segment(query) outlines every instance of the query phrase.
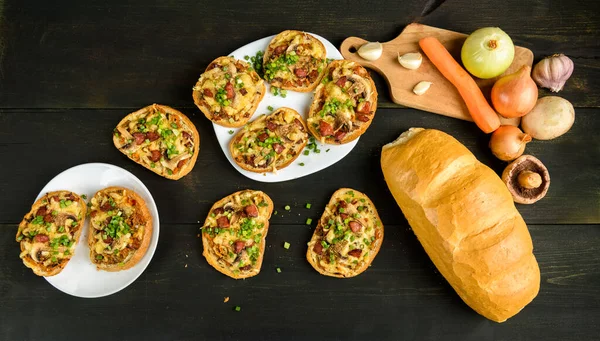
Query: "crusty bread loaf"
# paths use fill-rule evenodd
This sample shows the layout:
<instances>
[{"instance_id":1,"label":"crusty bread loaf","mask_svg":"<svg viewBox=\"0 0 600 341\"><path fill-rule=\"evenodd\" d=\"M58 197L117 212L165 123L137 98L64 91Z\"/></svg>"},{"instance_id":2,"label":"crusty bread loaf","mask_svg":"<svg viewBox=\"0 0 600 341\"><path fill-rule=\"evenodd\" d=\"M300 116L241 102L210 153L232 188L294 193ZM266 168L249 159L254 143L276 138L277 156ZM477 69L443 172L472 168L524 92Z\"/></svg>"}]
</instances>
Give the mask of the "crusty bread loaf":
<instances>
[{"instance_id":1,"label":"crusty bread loaf","mask_svg":"<svg viewBox=\"0 0 600 341\"><path fill-rule=\"evenodd\" d=\"M515 207L511 196L504 183L491 169L479 162L468 149L452 137L438 130L411 128L395 141L383 147L381 158L381 167L389 188L417 237L434 264L463 300L473 309L490 320L502 322L516 314L535 298L539 290L540 274L537 262L532 252L532 242L527 226Z\"/></svg>"}]
</instances>

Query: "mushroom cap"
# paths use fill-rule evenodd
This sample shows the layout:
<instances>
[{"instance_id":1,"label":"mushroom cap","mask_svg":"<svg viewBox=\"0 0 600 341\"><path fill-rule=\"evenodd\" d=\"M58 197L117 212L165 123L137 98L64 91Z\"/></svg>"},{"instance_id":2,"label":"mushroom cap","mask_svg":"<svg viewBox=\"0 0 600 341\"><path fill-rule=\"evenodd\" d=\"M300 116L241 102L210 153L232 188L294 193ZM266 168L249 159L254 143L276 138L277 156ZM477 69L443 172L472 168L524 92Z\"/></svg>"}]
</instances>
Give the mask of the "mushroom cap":
<instances>
[{"instance_id":1,"label":"mushroom cap","mask_svg":"<svg viewBox=\"0 0 600 341\"><path fill-rule=\"evenodd\" d=\"M550 178L548 170L540 160L530 155L522 155L509 164L504 170L502 174L502 178L513 198L514 202L524 204L532 204L543 198L546 194L550 185ZM521 186L518 181L518 177L521 172L528 170L537 173L541 176L542 182L538 188L528 189Z\"/></svg>"}]
</instances>

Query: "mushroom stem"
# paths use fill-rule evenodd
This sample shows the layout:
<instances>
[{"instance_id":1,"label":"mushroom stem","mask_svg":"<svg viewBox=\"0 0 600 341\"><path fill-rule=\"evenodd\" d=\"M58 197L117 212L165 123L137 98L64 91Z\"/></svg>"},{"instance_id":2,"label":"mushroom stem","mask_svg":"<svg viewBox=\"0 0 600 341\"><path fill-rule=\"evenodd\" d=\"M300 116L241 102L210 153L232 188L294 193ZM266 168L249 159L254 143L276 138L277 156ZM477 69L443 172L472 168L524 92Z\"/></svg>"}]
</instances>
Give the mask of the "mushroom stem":
<instances>
[{"instance_id":1,"label":"mushroom stem","mask_svg":"<svg viewBox=\"0 0 600 341\"><path fill-rule=\"evenodd\" d=\"M532 189L540 187L542 183L542 179L540 174L531 171L525 170L518 174L518 182L521 187L528 189Z\"/></svg>"}]
</instances>

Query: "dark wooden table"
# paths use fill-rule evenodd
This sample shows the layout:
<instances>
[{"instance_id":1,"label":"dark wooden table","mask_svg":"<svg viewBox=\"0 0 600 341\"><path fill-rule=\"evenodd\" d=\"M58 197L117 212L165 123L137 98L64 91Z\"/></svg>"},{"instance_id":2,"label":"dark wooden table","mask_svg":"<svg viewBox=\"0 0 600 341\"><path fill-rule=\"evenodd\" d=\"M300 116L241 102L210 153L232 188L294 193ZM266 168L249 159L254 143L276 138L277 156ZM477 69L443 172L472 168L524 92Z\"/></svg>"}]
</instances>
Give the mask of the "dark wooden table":
<instances>
[{"instance_id":1,"label":"dark wooden table","mask_svg":"<svg viewBox=\"0 0 600 341\"><path fill-rule=\"evenodd\" d=\"M265 4L248 1L124 1L118 0L60 1L0 0L0 285L0 340L181 340L185 339L298 340L338 339L343 340L600 340L600 22L598 1L548 0L448 0L429 15L422 16L426 0L394 1L376 5L367 1L273 1ZM509 33L516 44L533 49L536 59L559 52L569 55L575 62L575 72L560 95L576 106L576 122L569 134L552 141L533 141L526 150L546 162L553 180L546 198L535 204L517 206L529 226L543 278L538 297L517 316L502 324L491 323L466 306L437 271L418 242L385 185L379 165L380 147L413 125L440 129L454 135L483 161L500 173L505 164L495 159L487 148L488 137L470 123L394 105L380 77L374 75L381 96L377 118L352 153L334 166L298 180L274 184L253 182L232 169L218 145L210 124L193 104L190 89L206 65L213 59L254 40L291 28L319 33L338 46L345 37L353 35L382 42L393 38L411 21L468 33L483 26L499 26ZM80 299L61 293L22 265L14 238L17 225L40 190L54 175L70 167L87 162L106 162L125 168L141 179L154 195L161 217L161 236L155 256L143 275L125 290L101 299ZM314 227L305 225L306 218L318 218L332 191L345 185L365 192L374 200L387 230L382 250L369 270L356 278L343 280L321 277L305 260L306 244ZM272 197L280 213L272 219L262 273L253 279L234 281L211 269L202 256L198 229L213 201L242 188L261 189ZM199 129L203 143L195 170L177 183L160 177L131 162L112 146L111 130L129 112L154 102L172 106L187 114ZM285 240L291 244L289 251L281 247ZM313 208L307 211L303 203L311 201ZM293 208L284 214L285 204Z\"/></svg>"}]
</instances>

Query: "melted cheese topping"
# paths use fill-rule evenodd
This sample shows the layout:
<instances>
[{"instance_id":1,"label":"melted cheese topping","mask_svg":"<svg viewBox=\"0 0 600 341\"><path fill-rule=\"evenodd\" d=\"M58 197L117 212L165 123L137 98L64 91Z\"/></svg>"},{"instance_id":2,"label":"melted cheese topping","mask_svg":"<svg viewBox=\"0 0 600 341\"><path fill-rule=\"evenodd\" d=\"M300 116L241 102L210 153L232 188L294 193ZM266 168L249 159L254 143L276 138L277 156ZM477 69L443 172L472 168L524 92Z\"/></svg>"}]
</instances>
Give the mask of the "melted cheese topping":
<instances>
[{"instance_id":1,"label":"melted cheese topping","mask_svg":"<svg viewBox=\"0 0 600 341\"><path fill-rule=\"evenodd\" d=\"M264 193L260 191L252 191L248 190L236 193L218 207L213 207L202 228L203 237L208 241L210 250L205 250L217 258L217 262L224 268L228 269L235 274L239 274L257 272L262 264L258 260L262 260L261 249L263 249L268 227L268 222L272 210Z\"/></svg>"},{"instance_id":2,"label":"melted cheese topping","mask_svg":"<svg viewBox=\"0 0 600 341\"><path fill-rule=\"evenodd\" d=\"M308 87L320 79L324 71L326 63L326 51L323 45L314 37L307 33L296 31L284 31L276 36L269 45L265 54L263 64L263 68L265 75L265 79L274 86L279 87L291 88L296 87Z\"/></svg>"},{"instance_id":3,"label":"melted cheese topping","mask_svg":"<svg viewBox=\"0 0 600 341\"><path fill-rule=\"evenodd\" d=\"M110 192L100 191L91 199L90 223L92 228L93 238L89 241L91 261L97 264L123 264L130 260L142 244L147 223L139 207L143 203L138 203L126 190L117 189Z\"/></svg>"},{"instance_id":4,"label":"melted cheese topping","mask_svg":"<svg viewBox=\"0 0 600 341\"><path fill-rule=\"evenodd\" d=\"M32 260L36 263L48 268L59 265L62 261L71 259L75 249L75 234L82 226L85 208L81 205L79 196L67 191L63 191L51 197L47 196L42 199L40 206L36 206L25 218L26 224L18 232L16 239L21 244L22 250L20 257L23 259L27 258Z\"/></svg>"},{"instance_id":5,"label":"melted cheese topping","mask_svg":"<svg viewBox=\"0 0 600 341\"><path fill-rule=\"evenodd\" d=\"M131 159L142 164L147 168L163 176L177 174L182 171L191 160L198 146L194 140L194 134L195 128L190 127L187 123L176 114L163 112L160 107L152 107L152 109L130 114L115 130L114 134L117 141L117 147Z\"/></svg>"},{"instance_id":6,"label":"melted cheese topping","mask_svg":"<svg viewBox=\"0 0 600 341\"><path fill-rule=\"evenodd\" d=\"M326 138L334 138L341 141L345 135L359 129L366 124L370 124L374 111L375 103L369 102L374 91L368 72L356 63L348 61L336 61L327 70L328 77L323 78L322 83L317 89L315 97L313 101L317 102L316 110L311 110L307 123L313 127L322 136L316 136L322 141Z\"/></svg>"},{"instance_id":7,"label":"melted cheese topping","mask_svg":"<svg viewBox=\"0 0 600 341\"><path fill-rule=\"evenodd\" d=\"M308 245L317 266L329 273L345 276L364 268L374 258L383 238L383 226L378 218L373 203L362 193L352 190L348 190L342 193L335 194L325 210L313 237Z\"/></svg>"},{"instance_id":8,"label":"melted cheese topping","mask_svg":"<svg viewBox=\"0 0 600 341\"><path fill-rule=\"evenodd\" d=\"M255 103L261 99L264 88L264 82L258 75L247 63L230 57L220 57L209 65L206 72L201 75L193 90L199 92L202 104L208 108L213 115L212 119L215 123L224 122L231 124L237 123L241 121L247 121L255 111L251 111Z\"/></svg>"},{"instance_id":9,"label":"melted cheese topping","mask_svg":"<svg viewBox=\"0 0 600 341\"><path fill-rule=\"evenodd\" d=\"M234 138L232 142L232 155L236 163L245 165L254 169L264 169L264 171L275 171L299 156L301 151L308 141L308 135L304 126L301 122L302 118L296 111L288 108L281 108L267 116L263 115L251 123L245 126Z\"/></svg>"}]
</instances>

